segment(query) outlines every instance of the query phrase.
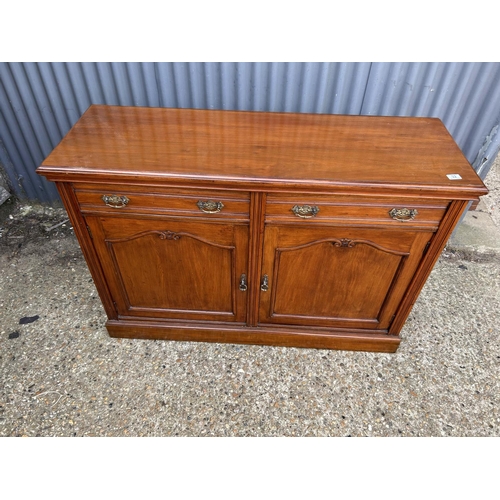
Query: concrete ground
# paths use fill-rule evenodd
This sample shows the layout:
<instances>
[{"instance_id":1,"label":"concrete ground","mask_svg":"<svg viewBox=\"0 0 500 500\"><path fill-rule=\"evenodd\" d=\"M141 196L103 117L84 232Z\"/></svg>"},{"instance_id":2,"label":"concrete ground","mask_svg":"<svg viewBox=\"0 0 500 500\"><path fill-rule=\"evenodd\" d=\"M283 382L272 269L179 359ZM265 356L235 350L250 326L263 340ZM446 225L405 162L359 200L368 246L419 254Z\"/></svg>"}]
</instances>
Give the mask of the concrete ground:
<instances>
[{"instance_id":1,"label":"concrete ground","mask_svg":"<svg viewBox=\"0 0 500 500\"><path fill-rule=\"evenodd\" d=\"M500 164L498 160L485 181L491 191L475 212L470 212L443 253L424 288L402 332L402 342L397 354L387 354L219 344L111 339L106 332L104 312L64 210L24 204L3 204L0 212L0 436L500 436L500 314Z\"/></svg>"}]
</instances>

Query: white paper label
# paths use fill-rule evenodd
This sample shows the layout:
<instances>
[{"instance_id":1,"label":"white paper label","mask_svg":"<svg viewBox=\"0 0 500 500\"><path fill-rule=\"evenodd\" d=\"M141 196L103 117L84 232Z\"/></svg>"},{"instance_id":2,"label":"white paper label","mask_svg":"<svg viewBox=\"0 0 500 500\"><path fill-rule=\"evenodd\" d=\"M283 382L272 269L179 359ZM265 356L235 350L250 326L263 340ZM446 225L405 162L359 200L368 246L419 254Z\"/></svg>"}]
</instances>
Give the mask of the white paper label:
<instances>
[{"instance_id":1,"label":"white paper label","mask_svg":"<svg viewBox=\"0 0 500 500\"><path fill-rule=\"evenodd\" d=\"M451 180L459 180L463 178L458 174L447 174L447 177Z\"/></svg>"}]
</instances>

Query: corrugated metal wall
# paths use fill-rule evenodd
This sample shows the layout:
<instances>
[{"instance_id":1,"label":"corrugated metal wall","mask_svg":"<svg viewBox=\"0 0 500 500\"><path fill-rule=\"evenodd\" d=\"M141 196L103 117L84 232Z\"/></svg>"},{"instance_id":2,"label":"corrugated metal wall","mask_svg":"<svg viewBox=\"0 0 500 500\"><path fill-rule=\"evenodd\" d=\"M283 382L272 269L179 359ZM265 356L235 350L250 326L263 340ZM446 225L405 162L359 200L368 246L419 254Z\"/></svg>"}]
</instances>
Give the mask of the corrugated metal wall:
<instances>
[{"instance_id":1,"label":"corrugated metal wall","mask_svg":"<svg viewBox=\"0 0 500 500\"><path fill-rule=\"evenodd\" d=\"M35 170L88 107L92 103L120 105L202 108L347 114L417 116L431 116L441 118L473 166L484 178L500 147L500 63L0 63L0 160L17 195L46 202L58 199L54 186L35 174Z\"/></svg>"}]
</instances>

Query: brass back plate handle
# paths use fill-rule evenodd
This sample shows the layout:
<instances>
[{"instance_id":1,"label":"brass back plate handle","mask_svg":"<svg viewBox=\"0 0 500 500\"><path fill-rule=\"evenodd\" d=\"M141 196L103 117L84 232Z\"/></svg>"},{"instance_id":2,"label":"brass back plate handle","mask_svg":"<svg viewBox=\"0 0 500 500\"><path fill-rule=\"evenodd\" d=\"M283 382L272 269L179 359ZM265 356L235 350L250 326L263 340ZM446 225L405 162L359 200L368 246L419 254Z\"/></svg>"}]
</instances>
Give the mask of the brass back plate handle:
<instances>
[{"instance_id":1,"label":"brass back plate handle","mask_svg":"<svg viewBox=\"0 0 500 500\"><path fill-rule=\"evenodd\" d=\"M248 286L247 285L247 278L245 274L242 274L240 278L239 286L239 290L245 292L243 291L247 291Z\"/></svg>"},{"instance_id":2,"label":"brass back plate handle","mask_svg":"<svg viewBox=\"0 0 500 500\"><path fill-rule=\"evenodd\" d=\"M197 203L198 208L203 212L206 213L217 213L221 211L224 206L222 202L218 201L206 200L207 201L199 200Z\"/></svg>"},{"instance_id":3,"label":"brass back plate handle","mask_svg":"<svg viewBox=\"0 0 500 500\"><path fill-rule=\"evenodd\" d=\"M129 200L126 196L122 195L104 195L103 194L102 199L107 206L114 208L122 208L126 206L129 202Z\"/></svg>"},{"instance_id":4,"label":"brass back plate handle","mask_svg":"<svg viewBox=\"0 0 500 500\"><path fill-rule=\"evenodd\" d=\"M418 211L415 209L411 209L405 208L399 209L393 208L393 209L389 211L389 215L395 220L403 222L412 220L418 215Z\"/></svg>"},{"instance_id":5,"label":"brass back plate handle","mask_svg":"<svg viewBox=\"0 0 500 500\"><path fill-rule=\"evenodd\" d=\"M268 275L266 274L264 274L261 281L261 291L266 292L267 292L269 288L268 279Z\"/></svg>"},{"instance_id":6,"label":"brass back plate handle","mask_svg":"<svg viewBox=\"0 0 500 500\"><path fill-rule=\"evenodd\" d=\"M304 218L311 218L316 216L319 211L319 207L317 206L303 205L294 205L291 210L294 214L299 217Z\"/></svg>"}]
</instances>

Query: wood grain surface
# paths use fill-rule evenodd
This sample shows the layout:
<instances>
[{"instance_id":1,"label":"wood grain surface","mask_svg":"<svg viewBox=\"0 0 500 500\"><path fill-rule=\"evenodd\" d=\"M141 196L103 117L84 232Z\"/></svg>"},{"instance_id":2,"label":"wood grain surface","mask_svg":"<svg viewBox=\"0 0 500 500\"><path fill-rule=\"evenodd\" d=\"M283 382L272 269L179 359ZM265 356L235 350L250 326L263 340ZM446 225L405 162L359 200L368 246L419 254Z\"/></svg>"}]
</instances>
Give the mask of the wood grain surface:
<instances>
[{"instance_id":1,"label":"wood grain surface","mask_svg":"<svg viewBox=\"0 0 500 500\"><path fill-rule=\"evenodd\" d=\"M305 184L309 186L356 185L379 187L387 185L454 192L467 192L474 195L486 194L484 186L439 119L424 118L359 116L151 108L92 105L39 168L39 173L51 178L85 174L99 178L112 173L127 179L174 180L205 179L238 181L263 187L278 183L291 188ZM461 180L449 180L448 174L460 174Z\"/></svg>"}]
</instances>

